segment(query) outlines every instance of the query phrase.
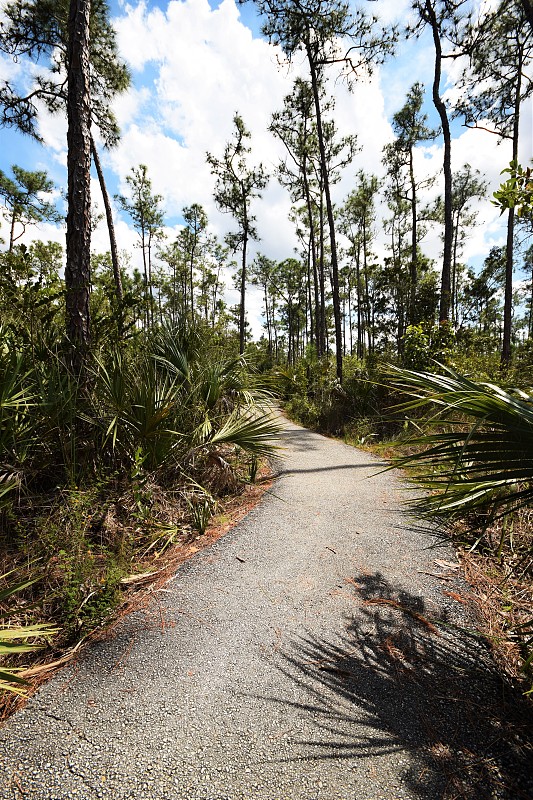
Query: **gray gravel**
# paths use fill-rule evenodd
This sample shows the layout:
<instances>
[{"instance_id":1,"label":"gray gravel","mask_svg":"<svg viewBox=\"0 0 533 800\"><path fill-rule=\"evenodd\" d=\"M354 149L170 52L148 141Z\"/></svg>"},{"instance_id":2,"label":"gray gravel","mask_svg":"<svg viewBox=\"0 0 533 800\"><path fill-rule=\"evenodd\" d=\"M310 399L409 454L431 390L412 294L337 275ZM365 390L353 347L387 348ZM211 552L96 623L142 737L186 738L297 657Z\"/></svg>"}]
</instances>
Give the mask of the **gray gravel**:
<instances>
[{"instance_id":1,"label":"gray gravel","mask_svg":"<svg viewBox=\"0 0 533 800\"><path fill-rule=\"evenodd\" d=\"M466 594L456 572L434 561L456 561L452 551L431 548L436 539L414 525L400 510L403 487L393 472L375 474L380 463L368 454L288 424L282 473L264 501L228 535L184 565L147 610L128 616L107 640L91 645L73 666L58 673L0 732L0 796L1 800L84 798L167 800L387 800L448 797L497 798L533 797L524 743L509 725L518 706L507 688L503 691L487 653L474 634L463 604L449 595ZM424 620L440 620L434 630Z\"/></svg>"}]
</instances>

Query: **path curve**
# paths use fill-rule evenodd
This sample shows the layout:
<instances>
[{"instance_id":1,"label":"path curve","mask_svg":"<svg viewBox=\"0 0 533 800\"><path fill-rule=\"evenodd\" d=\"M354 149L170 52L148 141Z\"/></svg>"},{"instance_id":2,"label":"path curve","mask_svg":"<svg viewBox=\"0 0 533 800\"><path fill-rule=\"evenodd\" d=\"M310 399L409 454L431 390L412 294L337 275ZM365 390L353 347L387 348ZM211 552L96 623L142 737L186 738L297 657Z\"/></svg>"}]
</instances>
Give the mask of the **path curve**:
<instances>
[{"instance_id":1,"label":"path curve","mask_svg":"<svg viewBox=\"0 0 533 800\"><path fill-rule=\"evenodd\" d=\"M74 666L62 671L0 730L0 799L50 800L107 798L114 800L392 800L408 798L533 796L521 777L526 772L520 743L507 744L490 709L493 697L502 697L494 669L475 637L453 626L469 624L460 601L466 590L456 577L451 551L428 549L433 540L401 513L402 484L393 472L377 474L379 462L368 454L287 423L282 473L264 500L233 531L183 566L148 610L132 614L115 628L112 638L89 647ZM489 788L488 772L502 788L512 772L519 777L511 791ZM438 618L447 622L435 629L430 621Z\"/></svg>"}]
</instances>

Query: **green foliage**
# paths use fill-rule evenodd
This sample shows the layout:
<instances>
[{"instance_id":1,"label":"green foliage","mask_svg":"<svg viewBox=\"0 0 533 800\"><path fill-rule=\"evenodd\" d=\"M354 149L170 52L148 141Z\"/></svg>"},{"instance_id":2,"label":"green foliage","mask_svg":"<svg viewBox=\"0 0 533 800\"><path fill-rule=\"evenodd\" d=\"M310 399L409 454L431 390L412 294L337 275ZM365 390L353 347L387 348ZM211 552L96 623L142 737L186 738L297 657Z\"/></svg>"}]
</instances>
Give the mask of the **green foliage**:
<instances>
[{"instance_id":1,"label":"green foliage","mask_svg":"<svg viewBox=\"0 0 533 800\"><path fill-rule=\"evenodd\" d=\"M312 429L319 428L320 413L317 405L306 397L295 395L285 405L285 410L289 418L303 425Z\"/></svg>"},{"instance_id":2,"label":"green foliage","mask_svg":"<svg viewBox=\"0 0 533 800\"><path fill-rule=\"evenodd\" d=\"M421 465L423 471L417 474L417 481L432 493L417 500L417 506L425 512L440 517L452 517L474 511L489 516L504 515L530 504L533 498L533 397L520 390L504 390L494 384L473 381L441 365L442 375L390 367L390 378L398 390L415 398L402 406L402 411L409 413L416 409L428 408L431 414L430 423L437 430L411 440L410 444L423 448L397 462L401 465Z\"/></svg>"},{"instance_id":3,"label":"green foliage","mask_svg":"<svg viewBox=\"0 0 533 800\"><path fill-rule=\"evenodd\" d=\"M16 654L27 653L42 648L46 644L41 644L42 640L49 641L59 630L50 624L32 624L16 625L10 624L3 614L0 617L0 660ZM0 693L7 692L18 694L24 694L27 683L20 675L21 667L12 668L6 667L0 661ZM0 603L31 585L36 579L13 583L6 583L7 579L14 573L10 572L0 575L0 585L5 584L0 590Z\"/></svg>"},{"instance_id":4,"label":"green foliage","mask_svg":"<svg viewBox=\"0 0 533 800\"><path fill-rule=\"evenodd\" d=\"M492 383L471 380L449 368L441 367L441 375L395 368L391 368L390 377L398 390L412 398L400 408L409 415L424 410L427 416L419 430L424 432L407 440L410 451L409 455L395 458L393 464L414 469L414 482L427 491L412 503L419 514L445 523L459 522L458 534L465 538L465 528L475 534L474 549L482 542L500 564L505 549L509 552L501 582L513 577L513 570L517 570L522 580L531 573L532 551L529 531L522 531L523 543L513 542L513 524L516 519L529 526L529 510L533 502L533 397L530 390L526 392L516 389L505 390ZM522 649L523 660L522 671L530 674L533 661L533 621L522 614L508 631Z\"/></svg>"},{"instance_id":5,"label":"green foliage","mask_svg":"<svg viewBox=\"0 0 533 800\"><path fill-rule=\"evenodd\" d=\"M406 366L416 369L426 367L429 363L431 358L430 353L430 340L422 325L410 325L407 329L403 339L403 359Z\"/></svg>"},{"instance_id":6,"label":"green foliage","mask_svg":"<svg viewBox=\"0 0 533 800\"><path fill-rule=\"evenodd\" d=\"M3 330L0 340L4 340L7 336L17 347L31 350L34 358L41 359L44 354L43 350L54 345L58 341L63 324L63 308L64 286L58 275L62 265L62 247L54 242L34 242L28 248L24 245L17 245L10 251L0 253L0 315Z\"/></svg>"},{"instance_id":7,"label":"green foliage","mask_svg":"<svg viewBox=\"0 0 533 800\"><path fill-rule=\"evenodd\" d=\"M199 535L203 535L207 528L210 520L215 510L216 503L211 494L201 487L195 484L196 491L187 496L187 503L190 513L193 527Z\"/></svg>"},{"instance_id":8,"label":"green foliage","mask_svg":"<svg viewBox=\"0 0 533 800\"><path fill-rule=\"evenodd\" d=\"M195 330L162 329L138 342L136 351L115 347L94 359L89 394L65 368L59 352L49 352L47 360L32 362L30 351L16 349L11 335L5 328L0 330L0 507L9 508L18 493L60 485L74 487L99 472L120 469L131 475L134 487L140 485L141 475L167 468L171 479L192 454L230 444L255 455L272 455L275 451L275 439L280 426L258 405L269 402L272 393L257 375L252 374L243 358L223 358L218 351L202 351L201 335Z\"/></svg>"},{"instance_id":9,"label":"green foliage","mask_svg":"<svg viewBox=\"0 0 533 800\"><path fill-rule=\"evenodd\" d=\"M9 177L0 169L0 196L3 200L5 206L4 217L9 221L10 231L9 249L11 250L15 242L22 237L28 225L34 224L45 221L60 223L62 217L53 204L43 198L43 194L49 194L55 186L44 171L28 171L17 165L12 165L14 180ZM19 225L22 230L16 230Z\"/></svg>"},{"instance_id":10,"label":"green foliage","mask_svg":"<svg viewBox=\"0 0 533 800\"><path fill-rule=\"evenodd\" d=\"M249 166L247 157L251 150L247 143L251 136L241 116L237 113L232 117L235 128L233 140L226 144L222 158L218 159L210 153L207 154L207 161L216 180L215 201L222 212L231 213L238 225L238 231L228 237L228 244L234 251L243 245L248 238L258 238L254 224L255 218L250 212L250 204L253 199L260 196L260 192L267 186L268 177L261 163L255 168Z\"/></svg>"},{"instance_id":11,"label":"green foliage","mask_svg":"<svg viewBox=\"0 0 533 800\"><path fill-rule=\"evenodd\" d=\"M448 363L454 352L455 346L455 335L450 323L444 322L437 326L413 325L407 327L403 340L403 362L406 367L414 369L425 369L435 362Z\"/></svg>"},{"instance_id":12,"label":"green foliage","mask_svg":"<svg viewBox=\"0 0 533 800\"><path fill-rule=\"evenodd\" d=\"M108 508L108 496L113 487L112 481L93 482L89 489L60 489L52 499L48 510L28 523L32 527L20 534L20 547L32 558L47 566L41 578L40 591L45 594L48 611L61 626L63 641L77 637L92 630L102 622L116 606L121 596L121 580L129 571L133 544L130 537L113 536L102 527Z\"/></svg>"},{"instance_id":13,"label":"green foliage","mask_svg":"<svg viewBox=\"0 0 533 800\"><path fill-rule=\"evenodd\" d=\"M533 214L533 179L530 166L524 169L517 161L511 161L510 166L502 171L502 175L509 174L509 178L501 184L499 189L493 193L494 200L494 204L500 208L502 213L510 208L514 208L518 217L531 217Z\"/></svg>"},{"instance_id":14,"label":"green foliage","mask_svg":"<svg viewBox=\"0 0 533 800\"><path fill-rule=\"evenodd\" d=\"M194 532L204 533L216 506L216 498L255 477L259 458L276 455L280 423L271 413L272 387L248 366L243 357L228 356L201 327L164 328L136 334L132 340L109 346L93 358L88 381L82 384L66 369L60 344L49 350L37 337L18 346L14 330L0 326L0 537L23 575L26 563L45 564L36 592L41 599L41 613L61 626L61 645L81 638L103 622L121 601L124 582L135 568L133 559L158 558L174 542ZM38 635L54 632L52 626L39 628L11 624L0 630L0 654L26 652L34 647ZM24 691L16 671L1 668L0 687ZM18 581L29 602L33 591L27 581ZM41 347L43 359L35 357Z\"/></svg>"},{"instance_id":15,"label":"green foliage","mask_svg":"<svg viewBox=\"0 0 533 800\"><path fill-rule=\"evenodd\" d=\"M343 363L344 379L342 385L337 382L333 365L325 360L318 360L312 349L304 361L299 362L296 370L277 370L278 379L284 388L284 396L289 398L284 407L289 417L306 426L327 433L345 437L352 441L359 443L377 435L383 435L390 424L384 412L390 392L382 379L382 362L377 358L363 361L354 356L345 357Z\"/></svg>"},{"instance_id":16,"label":"green foliage","mask_svg":"<svg viewBox=\"0 0 533 800\"><path fill-rule=\"evenodd\" d=\"M66 108L67 96L67 83L64 78L67 65L69 0L12 0L3 7L4 21L0 29L0 51L23 63L25 76L33 76L32 84L20 86L6 80L0 89L0 125L13 127L40 140L37 123L39 111L43 106L52 114ZM129 87L130 77L127 67L118 58L115 32L109 20L109 7L106 0L95 0L91 3L90 14L91 107L93 122L97 124L107 146L117 143L119 132L117 122L111 107L114 97ZM37 63L46 68L37 70L31 66Z\"/></svg>"},{"instance_id":17,"label":"green foliage","mask_svg":"<svg viewBox=\"0 0 533 800\"><path fill-rule=\"evenodd\" d=\"M500 354L490 346L483 335L476 335L468 339L467 343L460 341L460 345L456 349L449 364L456 372L464 375L477 381L489 381L499 372L500 364Z\"/></svg>"},{"instance_id":18,"label":"green foliage","mask_svg":"<svg viewBox=\"0 0 533 800\"><path fill-rule=\"evenodd\" d=\"M247 278L247 247L250 239L257 240L258 235L255 223L256 219L251 210L252 200L261 196L261 192L268 184L268 175L261 163L255 167L248 165L250 149L248 142L250 135L241 116L236 112L233 119L235 129L233 139L226 144L222 158L217 158L210 153L206 155L207 161L216 180L214 198L218 208L224 213L231 213L237 225L237 231L227 234L225 241L232 252L240 250L242 255L239 282L240 294L239 317L239 353L244 354L246 335L245 297Z\"/></svg>"}]
</instances>

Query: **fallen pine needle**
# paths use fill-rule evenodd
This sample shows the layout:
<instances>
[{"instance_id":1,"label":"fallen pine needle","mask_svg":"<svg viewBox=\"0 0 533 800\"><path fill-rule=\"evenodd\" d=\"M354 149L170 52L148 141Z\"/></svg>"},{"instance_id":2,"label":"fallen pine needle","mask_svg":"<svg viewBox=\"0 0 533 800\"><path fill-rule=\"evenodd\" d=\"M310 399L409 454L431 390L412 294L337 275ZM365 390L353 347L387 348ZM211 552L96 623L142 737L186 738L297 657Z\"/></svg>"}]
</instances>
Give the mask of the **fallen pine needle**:
<instances>
[{"instance_id":1,"label":"fallen pine needle","mask_svg":"<svg viewBox=\"0 0 533 800\"><path fill-rule=\"evenodd\" d=\"M135 574L125 577L120 580L120 583L124 585L131 585L136 583L140 583L148 580L158 573L160 571L155 571L153 572L148 572Z\"/></svg>"},{"instance_id":2,"label":"fallen pine needle","mask_svg":"<svg viewBox=\"0 0 533 800\"><path fill-rule=\"evenodd\" d=\"M418 573L430 576L435 577L442 580L449 581L452 579L447 575L443 573L437 573L426 571L421 570L417 570Z\"/></svg>"},{"instance_id":3,"label":"fallen pine needle","mask_svg":"<svg viewBox=\"0 0 533 800\"><path fill-rule=\"evenodd\" d=\"M442 594L451 598L461 603L466 604L467 604L468 600L457 593L452 591L442 590Z\"/></svg>"},{"instance_id":4,"label":"fallen pine needle","mask_svg":"<svg viewBox=\"0 0 533 800\"><path fill-rule=\"evenodd\" d=\"M33 677L44 673L66 664L69 661L75 656L87 637L82 638L75 646L59 659L54 661L36 666L25 670L20 673L20 677L25 678Z\"/></svg>"},{"instance_id":5,"label":"fallen pine needle","mask_svg":"<svg viewBox=\"0 0 533 800\"><path fill-rule=\"evenodd\" d=\"M443 560L435 559L434 562L437 566L449 569L455 570L459 569L460 565L458 562L451 562Z\"/></svg>"}]
</instances>

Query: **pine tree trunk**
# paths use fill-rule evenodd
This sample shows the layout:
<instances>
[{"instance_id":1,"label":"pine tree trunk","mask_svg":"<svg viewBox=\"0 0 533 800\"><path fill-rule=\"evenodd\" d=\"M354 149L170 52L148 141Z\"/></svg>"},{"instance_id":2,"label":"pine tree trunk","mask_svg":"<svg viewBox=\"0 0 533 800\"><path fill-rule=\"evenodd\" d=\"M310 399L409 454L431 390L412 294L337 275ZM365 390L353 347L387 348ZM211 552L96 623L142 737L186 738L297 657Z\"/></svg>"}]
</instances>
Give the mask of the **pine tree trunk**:
<instances>
[{"instance_id":1,"label":"pine tree trunk","mask_svg":"<svg viewBox=\"0 0 533 800\"><path fill-rule=\"evenodd\" d=\"M307 255L307 294L306 301L307 305L306 312L306 325L309 321L309 341L316 344L315 321L313 310L312 283L313 284L311 265L311 260L314 256L312 255L313 251L313 241L309 240ZM313 271L316 277L316 267ZM317 287L315 282L315 292Z\"/></svg>"},{"instance_id":2,"label":"pine tree trunk","mask_svg":"<svg viewBox=\"0 0 533 800\"><path fill-rule=\"evenodd\" d=\"M413 158L413 147L410 147L409 154L409 162L411 193L411 212L412 222L411 245L410 280L409 313L410 324L414 325L418 321L415 316L417 286L418 280L418 267L417 263L418 257L418 251L417 210L416 184L415 180Z\"/></svg>"},{"instance_id":3,"label":"pine tree trunk","mask_svg":"<svg viewBox=\"0 0 533 800\"><path fill-rule=\"evenodd\" d=\"M119 315L119 333L122 333L123 325L123 290L114 225L110 200L100 160L93 138L91 134L91 148L93 160L96 170L103 199L109 236L111 258Z\"/></svg>"},{"instance_id":4,"label":"pine tree trunk","mask_svg":"<svg viewBox=\"0 0 533 800\"><path fill-rule=\"evenodd\" d=\"M321 165L322 179L326 203L326 210L329 230L332 283L332 292L334 319L336 355L336 373L338 381L342 384L342 371L343 367L342 350L342 337L338 263L336 243L335 224L331 197L323 132L317 72L310 44L307 43L307 54L311 76L311 80L315 109L317 132Z\"/></svg>"},{"instance_id":5,"label":"pine tree trunk","mask_svg":"<svg viewBox=\"0 0 533 800\"><path fill-rule=\"evenodd\" d=\"M191 323L194 323L194 316L195 312L194 305L194 265L196 246L196 233L191 251L189 270L190 294Z\"/></svg>"},{"instance_id":6,"label":"pine tree trunk","mask_svg":"<svg viewBox=\"0 0 533 800\"><path fill-rule=\"evenodd\" d=\"M14 207L11 217L10 231L9 248L9 252L12 252L14 247L15 237L14 233L15 233L16 214L16 210Z\"/></svg>"},{"instance_id":7,"label":"pine tree trunk","mask_svg":"<svg viewBox=\"0 0 533 800\"><path fill-rule=\"evenodd\" d=\"M90 176L91 154L90 119L89 60L89 34L90 0L71 0L69 14L68 73L68 102L67 106L68 128L67 136L68 198L65 281L66 285L66 325L67 335L73 347L72 364L77 373L81 373L90 340L90 312L89 307L90 285L90 245L91 231L90 208Z\"/></svg>"},{"instance_id":8,"label":"pine tree trunk","mask_svg":"<svg viewBox=\"0 0 533 800\"><path fill-rule=\"evenodd\" d=\"M240 302L239 317L239 352L241 356L244 352L245 346L245 323L246 319L245 308L246 278L247 238L248 240L248 233L246 227L243 233L241 271Z\"/></svg>"},{"instance_id":9,"label":"pine tree trunk","mask_svg":"<svg viewBox=\"0 0 533 800\"><path fill-rule=\"evenodd\" d=\"M446 107L440 95L440 86L442 62L442 51L439 28L433 5L431 0L426 0L425 8L426 18L430 25L433 37L435 52L435 59L434 76L432 92L433 102L440 118L443 133L444 147L444 159L443 163L444 179L444 246L440 296L439 319L440 323L449 321L451 298L451 273L453 229L452 190L451 147L451 134Z\"/></svg>"},{"instance_id":10,"label":"pine tree trunk","mask_svg":"<svg viewBox=\"0 0 533 800\"><path fill-rule=\"evenodd\" d=\"M513 289L514 253L514 232L515 210L513 206L508 212L506 250L505 283L503 335L501 358L501 369L507 369L511 360L512 312ZM515 92L513 129L512 152L512 159L515 163L518 159L518 151L519 133L522 63L522 52L521 50L517 73L518 77Z\"/></svg>"},{"instance_id":11,"label":"pine tree trunk","mask_svg":"<svg viewBox=\"0 0 533 800\"><path fill-rule=\"evenodd\" d=\"M306 204L309 224L310 240L310 252L313 271L314 286L315 308L314 330L317 353L319 358L323 355L321 325L321 321L317 267L315 225L314 226L311 194L304 161L303 179Z\"/></svg>"},{"instance_id":12,"label":"pine tree trunk","mask_svg":"<svg viewBox=\"0 0 533 800\"><path fill-rule=\"evenodd\" d=\"M320 302L320 319L317 325L319 331L320 341L320 348L319 355L324 356L328 351L328 340L326 318L325 278L324 261L324 230L323 207L323 195L322 186L320 186L319 230L319 260L318 258L319 274Z\"/></svg>"}]
</instances>

